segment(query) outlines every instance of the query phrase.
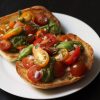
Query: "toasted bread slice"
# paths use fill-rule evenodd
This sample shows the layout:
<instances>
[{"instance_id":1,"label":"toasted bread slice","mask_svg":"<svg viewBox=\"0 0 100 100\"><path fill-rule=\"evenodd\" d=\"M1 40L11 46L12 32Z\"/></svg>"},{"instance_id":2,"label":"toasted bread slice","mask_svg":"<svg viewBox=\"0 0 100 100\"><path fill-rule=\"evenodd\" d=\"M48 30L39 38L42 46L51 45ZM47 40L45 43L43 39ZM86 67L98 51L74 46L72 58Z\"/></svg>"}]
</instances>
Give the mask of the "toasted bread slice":
<instances>
[{"instance_id":1,"label":"toasted bread slice","mask_svg":"<svg viewBox=\"0 0 100 100\"><path fill-rule=\"evenodd\" d=\"M23 10L22 11L22 12L31 11L34 15L38 13L44 13L48 18L49 19L53 20L59 27L60 25L60 23L56 17L49 11L44 7L42 6L32 6L34 7L27 8ZM16 13L13 13L9 15L4 16L0 18L0 25L8 23L11 21L13 21L17 20L18 16L18 12L14 12ZM14 54L6 52L0 50L0 55L4 57L5 58L10 61L14 61L18 56L18 54L16 54L12 53Z\"/></svg>"},{"instance_id":2,"label":"toasted bread slice","mask_svg":"<svg viewBox=\"0 0 100 100\"><path fill-rule=\"evenodd\" d=\"M16 66L16 69L18 73L22 78L26 80L34 86L34 87L42 89L47 89L59 87L71 84L76 82L82 78L83 78L83 76L79 77L75 77L69 78L68 77L66 74L63 78L57 79L55 81L48 83L38 82L40 83L32 83L32 82L27 76L27 70L22 66L21 62L17 62L18 66ZM93 50L91 46L87 43L85 42L77 36L73 34L67 34L68 37L72 40L76 41L80 41L83 45L85 49L84 50L84 54L86 58L86 61L85 61L88 68L90 70L92 66L93 62L93 57L94 59L93 54Z\"/></svg>"}]
</instances>

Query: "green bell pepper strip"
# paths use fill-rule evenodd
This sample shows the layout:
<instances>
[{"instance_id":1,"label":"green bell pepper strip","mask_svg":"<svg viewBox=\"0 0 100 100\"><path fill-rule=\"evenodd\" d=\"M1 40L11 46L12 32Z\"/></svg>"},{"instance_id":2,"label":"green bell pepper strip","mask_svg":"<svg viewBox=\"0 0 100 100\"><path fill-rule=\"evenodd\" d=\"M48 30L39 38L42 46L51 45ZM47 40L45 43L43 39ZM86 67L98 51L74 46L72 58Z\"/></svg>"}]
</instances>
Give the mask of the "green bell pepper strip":
<instances>
[{"instance_id":1,"label":"green bell pepper strip","mask_svg":"<svg viewBox=\"0 0 100 100\"><path fill-rule=\"evenodd\" d=\"M30 45L22 50L19 55L17 59L17 60L21 60L22 58L27 56L28 55L32 53L33 44Z\"/></svg>"},{"instance_id":2,"label":"green bell pepper strip","mask_svg":"<svg viewBox=\"0 0 100 100\"><path fill-rule=\"evenodd\" d=\"M55 47L60 49L63 48L64 48L68 50L69 51L73 50L74 48L74 44L75 44L81 47L81 50L83 50L83 46L80 42L76 41L63 41L65 42L61 42Z\"/></svg>"}]
</instances>

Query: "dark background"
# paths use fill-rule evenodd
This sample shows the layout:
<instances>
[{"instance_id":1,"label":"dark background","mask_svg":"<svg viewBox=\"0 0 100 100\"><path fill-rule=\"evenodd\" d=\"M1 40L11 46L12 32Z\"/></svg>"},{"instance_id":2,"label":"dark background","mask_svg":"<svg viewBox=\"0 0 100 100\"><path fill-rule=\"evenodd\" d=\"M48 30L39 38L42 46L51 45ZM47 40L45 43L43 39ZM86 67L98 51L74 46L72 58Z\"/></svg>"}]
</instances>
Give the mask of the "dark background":
<instances>
[{"instance_id":1,"label":"dark background","mask_svg":"<svg viewBox=\"0 0 100 100\"><path fill-rule=\"evenodd\" d=\"M46 7L51 11L56 12L63 13L73 16L82 20L91 26L98 34L100 37L100 10L99 12L100 8L100 5L99 0L0 0L0 17L16 11L19 9L21 9L36 5L42 5ZM73 100L71 99L76 100L80 99L83 100L100 100L100 73L95 80L89 85L80 91L68 96L63 97L58 99L58 100L62 99ZM0 100L27 100L29 99L25 99L18 97L17 97L5 92L2 90L0 90ZM98 67L100 67L99 65Z\"/></svg>"}]
</instances>

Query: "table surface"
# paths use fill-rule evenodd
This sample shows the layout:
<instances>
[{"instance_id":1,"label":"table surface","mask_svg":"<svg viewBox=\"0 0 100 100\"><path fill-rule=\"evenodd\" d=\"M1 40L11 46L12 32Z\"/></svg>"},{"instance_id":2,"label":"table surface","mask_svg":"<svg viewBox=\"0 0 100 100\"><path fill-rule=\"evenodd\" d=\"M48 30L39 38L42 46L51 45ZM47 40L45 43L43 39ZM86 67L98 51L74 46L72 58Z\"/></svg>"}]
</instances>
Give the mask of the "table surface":
<instances>
[{"instance_id":1,"label":"table surface","mask_svg":"<svg viewBox=\"0 0 100 100\"><path fill-rule=\"evenodd\" d=\"M16 11L19 9L21 9L29 7L36 5L41 5L47 7L50 11L55 12L57 12L67 14L75 17L81 20L82 20L91 26L98 34L100 37L100 19L99 8L100 10L99 0L0 0L0 16L3 16ZM83 89L78 92L75 93L71 95L60 98L58 98L58 100L62 99L66 99L69 100L73 99L78 100L76 99L87 100L100 100L100 73L93 82ZM29 99L25 99L18 97L14 96L0 89L0 100L27 100ZM98 67L100 67L99 65Z\"/></svg>"}]
</instances>

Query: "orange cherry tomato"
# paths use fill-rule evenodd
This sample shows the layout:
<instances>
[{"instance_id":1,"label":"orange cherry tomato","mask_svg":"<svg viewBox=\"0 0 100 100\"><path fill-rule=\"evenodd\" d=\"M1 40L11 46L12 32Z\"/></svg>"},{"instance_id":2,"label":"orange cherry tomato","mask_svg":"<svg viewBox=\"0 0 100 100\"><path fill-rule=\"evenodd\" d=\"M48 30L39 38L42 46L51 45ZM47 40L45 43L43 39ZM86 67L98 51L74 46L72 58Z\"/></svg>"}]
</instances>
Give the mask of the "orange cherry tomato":
<instances>
[{"instance_id":1,"label":"orange cherry tomato","mask_svg":"<svg viewBox=\"0 0 100 100\"><path fill-rule=\"evenodd\" d=\"M41 67L45 67L49 62L49 56L47 52L39 47L37 49L34 45L32 52L33 50L34 59L34 63L39 66Z\"/></svg>"},{"instance_id":2,"label":"orange cherry tomato","mask_svg":"<svg viewBox=\"0 0 100 100\"><path fill-rule=\"evenodd\" d=\"M9 27L12 28L14 27L15 23L14 21L10 21L9 23Z\"/></svg>"},{"instance_id":3,"label":"orange cherry tomato","mask_svg":"<svg viewBox=\"0 0 100 100\"><path fill-rule=\"evenodd\" d=\"M57 38L58 41L63 41L61 42L66 41L71 39L66 35L58 35Z\"/></svg>"}]
</instances>

